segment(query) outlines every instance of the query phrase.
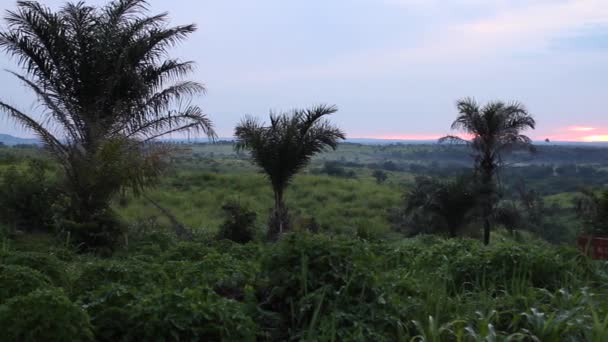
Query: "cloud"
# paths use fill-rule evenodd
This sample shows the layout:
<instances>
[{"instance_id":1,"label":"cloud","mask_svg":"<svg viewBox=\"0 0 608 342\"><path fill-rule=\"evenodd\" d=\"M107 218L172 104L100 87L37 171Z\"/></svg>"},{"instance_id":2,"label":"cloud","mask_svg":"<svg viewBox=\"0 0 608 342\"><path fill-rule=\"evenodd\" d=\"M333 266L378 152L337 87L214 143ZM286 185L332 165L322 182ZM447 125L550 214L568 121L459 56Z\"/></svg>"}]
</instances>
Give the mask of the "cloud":
<instances>
[{"instance_id":1,"label":"cloud","mask_svg":"<svg viewBox=\"0 0 608 342\"><path fill-rule=\"evenodd\" d=\"M551 53L551 43L557 39L580 36L592 30L608 30L608 0L532 0L524 1L502 0L493 1L471 0L442 1L436 0L385 0L385 3L402 6L406 9L414 5L416 11L427 11L418 7L433 8L432 12L448 3L454 6L473 6L491 8L482 17L464 22L455 19L440 25L430 33L423 33L419 43L413 47L401 48L382 48L374 50L366 50L330 58L322 64L302 65L293 65L279 69L245 71L232 79L238 83L270 83L294 80L343 79L376 77L401 71L418 72L424 69L436 70L441 67L463 69L472 67L479 63L490 63L497 58L530 54L536 56ZM574 58L568 58L568 54L577 54L577 51L561 51L559 57L571 62Z\"/></svg>"},{"instance_id":2,"label":"cloud","mask_svg":"<svg viewBox=\"0 0 608 342\"><path fill-rule=\"evenodd\" d=\"M581 132L587 132L596 130L597 129L593 127L575 126L571 126L567 128L568 131Z\"/></svg>"}]
</instances>

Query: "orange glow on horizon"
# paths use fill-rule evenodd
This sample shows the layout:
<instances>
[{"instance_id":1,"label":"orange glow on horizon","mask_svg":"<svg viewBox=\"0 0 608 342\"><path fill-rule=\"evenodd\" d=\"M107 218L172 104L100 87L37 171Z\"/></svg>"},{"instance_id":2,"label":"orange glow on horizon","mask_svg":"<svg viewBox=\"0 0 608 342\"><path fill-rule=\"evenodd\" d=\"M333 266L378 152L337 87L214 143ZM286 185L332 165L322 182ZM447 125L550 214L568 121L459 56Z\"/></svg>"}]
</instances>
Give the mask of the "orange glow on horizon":
<instances>
[{"instance_id":1,"label":"orange glow on horizon","mask_svg":"<svg viewBox=\"0 0 608 342\"><path fill-rule=\"evenodd\" d=\"M608 134L601 134L585 135L580 133L588 132L590 130L577 130L579 131L570 130L570 133L565 133L552 135L552 134L541 136L543 135L530 135L534 141L542 141L548 138L550 141L563 142L608 142ZM412 140L426 140L430 141L434 140L436 141L445 135L419 134L396 134L392 135L357 136L356 138L386 140L401 140L405 141ZM472 136L460 134L462 135L456 135L467 140L471 140ZM574 132L579 132L578 134Z\"/></svg>"},{"instance_id":2,"label":"orange glow on horizon","mask_svg":"<svg viewBox=\"0 0 608 342\"><path fill-rule=\"evenodd\" d=\"M593 135L591 136L586 136L582 138L582 141L589 142L608 142L608 135Z\"/></svg>"},{"instance_id":3,"label":"orange glow on horizon","mask_svg":"<svg viewBox=\"0 0 608 342\"><path fill-rule=\"evenodd\" d=\"M437 135L418 135L412 134L414 135L389 135L375 136L363 137L366 138L374 139L387 140L437 140L443 136Z\"/></svg>"},{"instance_id":4,"label":"orange glow on horizon","mask_svg":"<svg viewBox=\"0 0 608 342\"><path fill-rule=\"evenodd\" d=\"M421 134L397 134L395 135L384 135L368 136L356 137L359 138L367 139L390 140L405 140L403 141L412 140L438 140L446 135ZM463 139L469 139L473 137L469 135L457 134L451 134L459 137Z\"/></svg>"}]
</instances>

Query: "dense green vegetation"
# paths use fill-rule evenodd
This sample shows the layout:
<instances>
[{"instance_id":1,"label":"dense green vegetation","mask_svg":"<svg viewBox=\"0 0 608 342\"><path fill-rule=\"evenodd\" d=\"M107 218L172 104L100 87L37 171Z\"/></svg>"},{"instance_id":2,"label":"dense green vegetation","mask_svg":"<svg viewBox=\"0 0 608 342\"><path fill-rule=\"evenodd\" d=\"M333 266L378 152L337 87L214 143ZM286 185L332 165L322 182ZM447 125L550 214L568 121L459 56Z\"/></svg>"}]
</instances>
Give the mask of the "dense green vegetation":
<instances>
[{"instance_id":1,"label":"dense green vegetation","mask_svg":"<svg viewBox=\"0 0 608 342\"><path fill-rule=\"evenodd\" d=\"M111 258L76 253L70 242L55 234L53 226L26 233L20 228L6 230L2 243L0 321L13 329L6 333L13 339L40 339L53 330L79 340L138 340L144 338L167 340L388 340L462 341L497 340L604 340L608 331L607 264L588 260L573 248L573 239L581 230L582 218L577 218L577 194L565 193L543 197L543 183L530 178L526 186L515 189L509 199L528 223L539 209L546 226L566 225L563 231L547 228L546 236L560 235L554 241L571 246L558 248L543 240L540 228L499 230L488 248L480 243L479 223L470 223L455 235L475 237L444 240L440 237L422 236L412 239L395 220L404 200L403 195L416 188L416 173L408 171L385 171L388 179L379 185L370 166L338 161L335 166L350 172L328 175L323 172L329 153L318 155L303 173L296 177L286 193L296 231L280 238L276 243L264 242L267 218L274 201L271 188L246 155L229 152L230 145L214 145L193 145L173 157L173 168L162 178L162 182L147 195L171 212L195 236L191 242L182 241L172 232L170 220L146 199L128 194L116 198L113 205L128 227L120 246ZM45 160L42 150L3 148L0 154L13 156L2 166L1 177L32 177L24 171ZM56 167L47 161L43 182L32 183L52 186ZM63 315L44 331L30 328L47 324L45 317ZM440 219L428 232L443 234ZM440 183L456 189L462 182L446 180ZM405 150L417 147L387 146L385 150ZM374 146L358 146L362 153ZM449 209L450 197L441 201ZM386 160L399 165L399 158ZM11 186L31 183L16 181ZM225 239L250 242L239 244ZM347 145L350 154L357 148Z\"/></svg>"},{"instance_id":2,"label":"dense green vegetation","mask_svg":"<svg viewBox=\"0 0 608 342\"><path fill-rule=\"evenodd\" d=\"M198 106L183 105L186 99L205 90L201 84L183 79L193 69L193 62L184 62L168 57L168 50L196 30L196 25L168 26L167 14L148 16L146 1L120 0L98 7L87 6L84 2L69 3L55 11L35 1L18 1L16 10L5 13L6 28L0 33L0 48L15 59L23 71L23 75L9 71L33 93L44 111L42 120L0 100L0 111L16 123L33 132L62 170L60 193L66 199L62 218L64 230L85 249L112 249L123 228L109 204L115 195L126 188L139 191L157 176L167 149L146 143L158 137L175 132L198 131L214 135L211 122Z\"/></svg>"},{"instance_id":3,"label":"dense green vegetation","mask_svg":"<svg viewBox=\"0 0 608 342\"><path fill-rule=\"evenodd\" d=\"M192 63L168 58L167 51L194 31L195 25L168 27L166 14L148 16L145 0L116 0L103 7L89 7L84 3L68 4L55 12L34 1L18 1L16 11L6 13L7 28L0 33L0 47L17 59L25 74L13 74L33 91L46 111L41 121L1 101L0 108L7 117L36 133L42 145L0 147L0 341L560 341L608 341L608 263L591 259L573 247L578 234L603 235L608 231L608 172L605 149L555 146L539 146L537 156L522 155L521 149L535 150L523 131L536 123L520 103L491 102L481 107L472 99L459 100L453 128L463 130L472 140L449 136L442 140L464 142L466 146L426 145L370 146L340 143L346 135L325 118L338 109L323 105L271 116L269 125L248 116L235 128L235 143L177 144L155 138L191 129L215 137L210 120L195 106L182 106L185 99L204 90L198 83L181 80L192 70ZM61 128L52 134L51 123Z\"/></svg>"},{"instance_id":4,"label":"dense green vegetation","mask_svg":"<svg viewBox=\"0 0 608 342\"><path fill-rule=\"evenodd\" d=\"M441 341L512 340L573 340L602 341L608 338L608 293L604 285L608 275L604 265L592 263L573 249L553 247L528 236L517 242L503 234L496 235L492 245L484 247L478 241L462 239L445 240L429 236L406 240L375 242L363 239L306 233L292 233L271 244L252 242L244 245L200 237L190 242L180 242L160 230L130 241L129 246L110 259L75 254L69 250L26 238L18 239L5 246L1 256L0 280L3 286L0 320L8 340L62 340L62 336L72 340L155 340L364 340L387 341L406 340Z\"/></svg>"}]
</instances>

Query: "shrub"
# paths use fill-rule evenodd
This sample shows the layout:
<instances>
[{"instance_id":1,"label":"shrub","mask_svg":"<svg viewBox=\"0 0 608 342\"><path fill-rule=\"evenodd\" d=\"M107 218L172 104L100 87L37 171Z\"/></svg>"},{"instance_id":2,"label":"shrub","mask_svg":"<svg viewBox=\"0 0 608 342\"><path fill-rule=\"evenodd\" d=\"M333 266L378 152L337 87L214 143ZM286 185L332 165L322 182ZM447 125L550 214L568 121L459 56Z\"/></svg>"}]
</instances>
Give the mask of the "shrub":
<instances>
[{"instance_id":1,"label":"shrub","mask_svg":"<svg viewBox=\"0 0 608 342\"><path fill-rule=\"evenodd\" d=\"M222 206L225 216L225 220L218 232L217 238L230 240L239 243L246 243L254 239L255 233L255 229L256 213L244 207L237 202L228 202Z\"/></svg>"},{"instance_id":2,"label":"shrub","mask_svg":"<svg viewBox=\"0 0 608 342\"><path fill-rule=\"evenodd\" d=\"M372 172L372 176L376 179L377 184L381 184L385 182L386 181L388 177L387 173L382 170L377 169Z\"/></svg>"},{"instance_id":3,"label":"shrub","mask_svg":"<svg viewBox=\"0 0 608 342\"><path fill-rule=\"evenodd\" d=\"M162 255L162 259L168 261L198 261L203 260L205 256L209 253L209 249L204 245L200 243L194 242L180 242L169 248L169 250Z\"/></svg>"},{"instance_id":4,"label":"shrub","mask_svg":"<svg viewBox=\"0 0 608 342\"><path fill-rule=\"evenodd\" d=\"M50 280L39 272L33 269L26 267L14 265L0 265L0 303L3 303L10 298L21 295L26 295L37 289L50 286Z\"/></svg>"},{"instance_id":5,"label":"shrub","mask_svg":"<svg viewBox=\"0 0 608 342\"><path fill-rule=\"evenodd\" d=\"M124 237L126 230L126 226L112 209L109 208L95 214L89 221L83 222L79 222L64 219L59 222L63 235L69 235L69 240L74 242L79 249L96 253L102 255L110 255L119 244Z\"/></svg>"},{"instance_id":6,"label":"shrub","mask_svg":"<svg viewBox=\"0 0 608 342\"><path fill-rule=\"evenodd\" d=\"M499 242L488 248L483 248L478 240L458 239L456 240L444 240L428 248L417 258L415 268L421 270L435 273L439 277L452 283L456 290L473 286L495 286L502 287L515 285L519 282L528 287L535 287L557 289L575 272L580 273L584 270L578 270L573 260L568 257L563 257L557 249L550 248L546 245L520 244L509 242Z\"/></svg>"},{"instance_id":7,"label":"shrub","mask_svg":"<svg viewBox=\"0 0 608 342\"><path fill-rule=\"evenodd\" d=\"M8 223L14 224L19 229L27 231L42 230L49 230L53 228L54 200L57 196L57 183L45 175L48 167L42 160L30 160L22 170L19 170L14 166L9 167L0 178L0 217Z\"/></svg>"},{"instance_id":8,"label":"shrub","mask_svg":"<svg viewBox=\"0 0 608 342\"><path fill-rule=\"evenodd\" d=\"M2 262L6 264L24 266L38 271L49 278L53 284L59 287L68 287L70 282L68 275L65 269L67 267L61 261L54 256L47 254L32 252L12 252L1 258Z\"/></svg>"},{"instance_id":9,"label":"shrub","mask_svg":"<svg viewBox=\"0 0 608 342\"><path fill-rule=\"evenodd\" d=\"M193 288L202 285L206 285L213 289L219 294L225 297L236 299L243 299L246 286L252 284L255 280L259 267L253 260L246 261L236 259L229 254L223 254L213 251L204 257L203 261L193 262L175 262L166 264L166 268L176 286L182 289L187 288Z\"/></svg>"},{"instance_id":10,"label":"shrub","mask_svg":"<svg viewBox=\"0 0 608 342\"><path fill-rule=\"evenodd\" d=\"M267 283L262 290L264 309L276 313L275 320L269 323L277 334L273 339L298 338L308 339L323 338L340 340L353 338L353 332L359 332L358 339L369 340L394 339L399 319L394 315L395 309L387 300L384 290L377 281L375 271L377 264L368 242L343 238L333 238L322 235L298 234L289 234L274 246L270 246L263 260L262 271ZM319 335L313 337L306 334L318 329Z\"/></svg>"},{"instance_id":11,"label":"shrub","mask_svg":"<svg viewBox=\"0 0 608 342\"><path fill-rule=\"evenodd\" d=\"M78 294L83 294L87 292L111 283L117 283L138 288L153 287L167 284L168 278L161 266L154 263L147 263L132 259L128 259L123 261L111 260L100 260L86 263L82 268L82 272L74 283L74 287Z\"/></svg>"},{"instance_id":12,"label":"shrub","mask_svg":"<svg viewBox=\"0 0 608 342\"><path fill-rule=\"evenodd\" d=\"M7 301L4 305L0 305L0 324L3 328L2 338L8 341L93 341L92 327L87 314L81 308L70 301L60 289L46 289L33 291L28 295L15 297Z\"/></svg>"},{"instance_id":13,"label":"shrub","mask_svg":"<svg viewBox=\"0 0 608 342\"><path fill-rule=\"evenodd\" d=\"M200 287L179 292L171 290L149 295L143 298L134 305L130 318L131 325L127 333L126 339L130 341L152 340L163 341L255 341L257 330L255 323L247 314L243 304L219 296L211 289L204 287Z\"/></svg>"},{"instance_id":14,"label":"shrub","mask_svg":"<svg viewBox=\"0 0 608 342\"><path fill-rule=\"evenodd\" d=\"M141 295L135 288L114 283L103 285L81 297L83 304L91 318L91 322L94 328L95 339L98 341L119 341L126 335L133 323L130 319L133 303L138 300Z\"/></svg>"}]
</instances>

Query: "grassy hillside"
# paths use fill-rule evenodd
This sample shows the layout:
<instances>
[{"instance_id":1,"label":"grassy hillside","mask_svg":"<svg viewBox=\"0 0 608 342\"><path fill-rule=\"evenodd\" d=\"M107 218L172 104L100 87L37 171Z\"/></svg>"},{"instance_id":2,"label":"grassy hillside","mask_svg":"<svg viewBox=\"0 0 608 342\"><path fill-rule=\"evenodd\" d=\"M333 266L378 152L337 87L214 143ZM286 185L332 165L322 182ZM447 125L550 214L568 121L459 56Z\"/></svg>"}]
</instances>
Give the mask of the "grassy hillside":
<instances>
[{"instance_id":1,"label":"grassy hillside","mask_svg":"<svg viewBox=\"0 0 608 342\"><path fill-rule=\"evenodd\" d=\"M401 194L389 185L378 185L371 179L342 179L326 176L302 175L297 177L287 192L287 201L296 220L314 218L323 229L338 232L354 232L360 229L373 229L378 232L387 232L390 227L387 217L387 211L399 205ZM150 192L149 196L168 209L186 225L193 228L215 231L223 220L221 206L230 200L237 201L258 213L258 223L261 227L266 221L272 206L272 192L265 176L253 172L244 174L218 174L190 171L180 172L164 181L162 185ZM148 218L157 210L143 198L134 199L130 198L127 205L118 210L129 222L139 222Z\"/></svg>"}]
</instances>

